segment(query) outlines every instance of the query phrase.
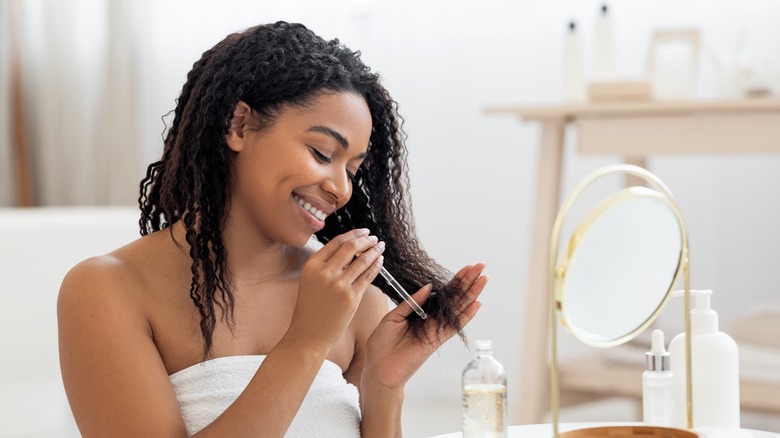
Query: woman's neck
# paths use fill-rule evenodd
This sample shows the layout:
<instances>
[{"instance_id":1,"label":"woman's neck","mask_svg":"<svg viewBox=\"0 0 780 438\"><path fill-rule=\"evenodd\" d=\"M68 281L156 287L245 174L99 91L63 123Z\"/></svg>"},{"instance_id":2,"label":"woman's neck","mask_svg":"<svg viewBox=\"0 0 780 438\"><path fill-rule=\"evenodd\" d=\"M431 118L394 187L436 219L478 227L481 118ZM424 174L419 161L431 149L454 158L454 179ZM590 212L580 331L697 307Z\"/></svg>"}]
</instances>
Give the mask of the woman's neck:
<instances>
[{"instance_id":1,"label":"woman's neck","mask_svg":"<svg viewBox=\"0 0 780 438\"><path fill-rule=\"evenodd\" d=\"M257 232L251 224L243 223L239 220L228 220L223 233L223 241L228 254L228 266L236 286L243 284L255 284L288 277L298 272L299 268L300 249L294 248L282 243L273 240Z\"/></svg>"},{"instance_id":2,"label":"woman's neck","mask_svg":"<svg viewBox=\"0 0 780 438\"><path fill-rule=\"evenodd\" d=\"M300 269L300 250L280 243L263 239L255 234L242 229L229 221L222 235L223 245L227 253L227 268L234 286L251 285L288 277L295 274ZM183 224L180 220L172 226L174 238L181 244L186 254L189 254L189 246L185 238L186 232Z\"/></svg>"}]
</instances>

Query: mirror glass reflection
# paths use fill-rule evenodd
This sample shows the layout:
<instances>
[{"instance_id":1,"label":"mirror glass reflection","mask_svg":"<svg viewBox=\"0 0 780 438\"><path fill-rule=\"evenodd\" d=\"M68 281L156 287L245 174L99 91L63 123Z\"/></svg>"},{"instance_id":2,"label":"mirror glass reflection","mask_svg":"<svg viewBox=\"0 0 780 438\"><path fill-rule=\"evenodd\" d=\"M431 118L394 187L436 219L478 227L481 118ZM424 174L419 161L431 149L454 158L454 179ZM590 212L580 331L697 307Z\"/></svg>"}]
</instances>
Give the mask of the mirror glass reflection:
<instances>
[{"instance_id":1,"label":"mirror glass reflection","mask_svg":"<svg viewBox=\"0 0 780 438\"><path fill-rule=\"evenodd\" d=\"M608 198L593 210L574 232L567 248L563 281L559 297L562 322L579 340L595 346L626 337L634 332L653 316L669 294L681 259L682 243L682 231L676 215L665 199L650 189L633 187L619 192Z\"/></svg>"}]
</instances>

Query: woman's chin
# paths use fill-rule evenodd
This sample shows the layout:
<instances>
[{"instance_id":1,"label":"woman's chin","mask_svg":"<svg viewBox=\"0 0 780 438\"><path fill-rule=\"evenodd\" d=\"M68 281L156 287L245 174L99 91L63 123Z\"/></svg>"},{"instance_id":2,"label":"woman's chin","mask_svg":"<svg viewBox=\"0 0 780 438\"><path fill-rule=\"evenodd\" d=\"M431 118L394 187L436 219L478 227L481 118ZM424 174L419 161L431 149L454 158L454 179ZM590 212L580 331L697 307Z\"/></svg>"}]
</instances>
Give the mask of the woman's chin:
<instances>
[{"instance_id":1,"label":"woman's chin","mask_svg":"<svg viewBox=\"0 0 780 438\"><path fill-rule=\"evenodd\" d=\"M304 234L297 236L289 241L288 240L288 245L295 248L302 248L306 246L311 240L317 241L315 234L302 235Z\"/></svg>"}]
</instances>

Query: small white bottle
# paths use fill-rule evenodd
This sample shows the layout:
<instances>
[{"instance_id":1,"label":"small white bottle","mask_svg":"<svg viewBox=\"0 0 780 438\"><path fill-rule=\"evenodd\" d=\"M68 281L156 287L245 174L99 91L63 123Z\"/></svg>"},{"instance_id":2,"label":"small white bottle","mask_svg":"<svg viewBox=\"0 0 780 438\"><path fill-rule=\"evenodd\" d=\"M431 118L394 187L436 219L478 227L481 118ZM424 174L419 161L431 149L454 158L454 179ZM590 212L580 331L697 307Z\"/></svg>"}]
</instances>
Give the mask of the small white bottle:
<instances>
[{"instance_id":1,"label":"small white bottle","mask_svg":"<svg viewBox=\"0 0 780 438\"><path fill-rule=\"evenodd\" d=\"M564 38L563 82L564 100L570 103L585 103L585 90L583 74L583 70L582 47L576 25L573 21L569 23L567 32Z\"/></svg>"},{"instance_id":2,"label":"small white bottle","mask_svg":"<svg viewBox=\"0 0 780 438\"><path fill-rule=\"evenodd\" d=\"M507 436L507 401L506 374L504 368L493 356L493 342L488 340L478 340L476 344L476 356L465 368L462 375L462 426L463 438L494 438Z\"/></svg>"},{"instance_id":3,"label":"small white bottle","mask_svg":"<svg viewBox=\"0 0 780 438\"><path fill-rule=\"evenodd\" d=\"M740 428L739 371L738 346L730 336L718 330L718 314L710 308L711 290L691 290L695 307L690 311L691 326L692 411L693 428L725 428L736 429ZM675 420L674 426L683 428L687 426L686 397L686 376L685 333L681 333L672 340L669 346L671 357L671 369L674 376ZM677 291L673 296L681 296L683 292Z\"/></svg>"},{"instance_id":4,"label":"small white bottle","mask_svg":"<svg viewBox=\"0 0 780 438\"><path fill-rule=\"evenodd\" d=\"M603 81L613 79L614 75L614 46L613 25L607 4L603 4L596 19L595 25L594 76L596 80Z\"/></svg>"},{"instance_id":5,"label":"small white bottle","mask_svg":"<svg viewBox=\"0 0 780 438\"><path fill-rule=\"evenodd\" d=\"M646 425L665 426L671 426L673 423L675 408L673 393L674 378L670 368L670 355L666 350L664 344L664 333L656 328L652 333L651 351L646 353L646 370L643 374L643 421Z\"/></svg>"}]
</instances>

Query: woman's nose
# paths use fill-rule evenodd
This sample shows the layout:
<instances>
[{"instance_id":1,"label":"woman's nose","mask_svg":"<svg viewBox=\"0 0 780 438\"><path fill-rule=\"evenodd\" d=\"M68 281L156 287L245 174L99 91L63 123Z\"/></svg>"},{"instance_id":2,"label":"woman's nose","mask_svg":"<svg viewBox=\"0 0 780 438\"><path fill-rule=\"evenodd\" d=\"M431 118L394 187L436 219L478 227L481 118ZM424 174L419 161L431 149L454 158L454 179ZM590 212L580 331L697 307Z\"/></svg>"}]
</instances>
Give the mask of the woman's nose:
<instances>
[{"instance_id":1,"label":"woman's nose","mask_svg":"<svg viewBox=\"0 0 780 438\"><path fill-rule=\"evenodd\" d=\"M345 169L341 169L330 173L323 185L323 189L334 197L337 204L345 203L351 195L352 187L351 182Z\"/></svg>"}]
</instances>

